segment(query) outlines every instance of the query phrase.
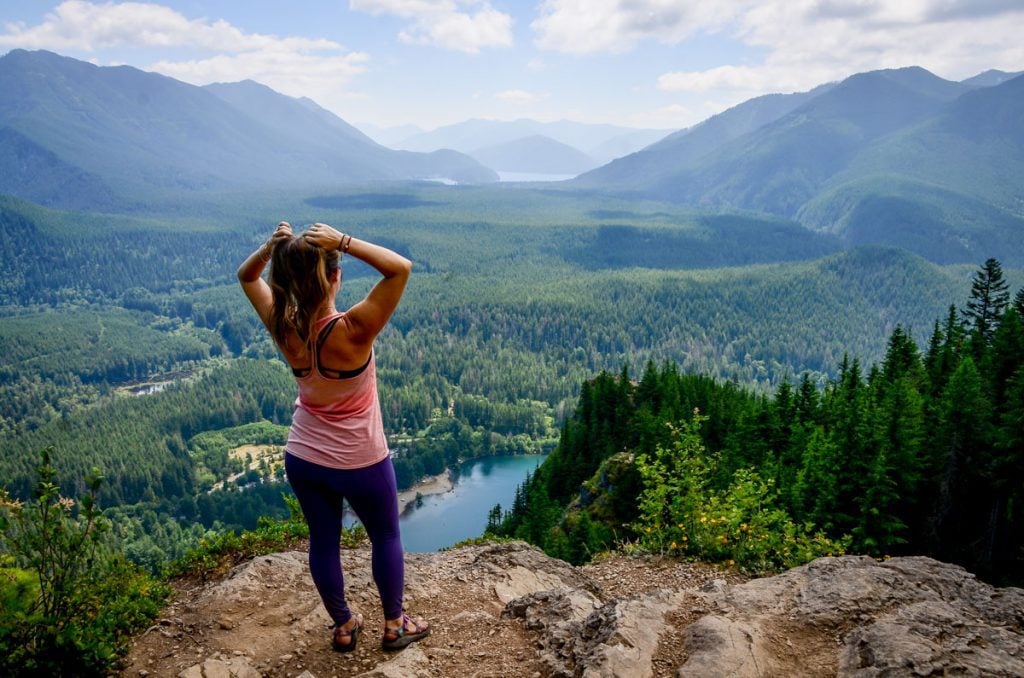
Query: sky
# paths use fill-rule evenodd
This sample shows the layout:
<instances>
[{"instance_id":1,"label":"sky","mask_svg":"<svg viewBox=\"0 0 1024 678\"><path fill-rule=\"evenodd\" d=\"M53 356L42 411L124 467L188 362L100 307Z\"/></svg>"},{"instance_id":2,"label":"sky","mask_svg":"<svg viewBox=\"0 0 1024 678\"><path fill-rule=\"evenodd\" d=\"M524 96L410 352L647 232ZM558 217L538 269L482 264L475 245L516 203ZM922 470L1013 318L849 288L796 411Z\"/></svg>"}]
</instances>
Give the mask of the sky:
<instances>
[{"instance_id":1,"label":"sky","mask_svg":"<svg viewBox=\"0 0 1024 678\"><path fill-rule=\"evenodd\" d=\"M472 118L566 120L641 128L681 129L757 95L804 90L863 71L917 65L947 79L959 80L989 69L1024 71L1024 0L354 0L165 0L161 2L106 2L83 0L0 0L0 54L15 48L48 50L101 65L129 65L199 85L253 79L289 96L307 96L352 124L388 127L411 124L426 130Z\"/></svg>"}]
</instances>

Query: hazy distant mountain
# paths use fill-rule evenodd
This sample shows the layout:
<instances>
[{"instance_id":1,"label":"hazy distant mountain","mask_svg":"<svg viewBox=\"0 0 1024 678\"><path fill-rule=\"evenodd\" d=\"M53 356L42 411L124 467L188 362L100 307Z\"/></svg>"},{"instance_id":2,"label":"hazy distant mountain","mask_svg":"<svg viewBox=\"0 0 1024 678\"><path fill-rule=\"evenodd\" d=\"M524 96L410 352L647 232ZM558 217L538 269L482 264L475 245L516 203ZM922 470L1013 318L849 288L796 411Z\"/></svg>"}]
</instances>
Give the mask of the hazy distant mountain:
<instances>
[{"instance_id":1,"label":"hazy distant mountain","mask_svg":"<svg viewBox=\"0 0 1024 678\"><path fill-rule=\"evenodd\" d=\"M903 127L927 118L969 87L941 79L919 68L857 74L835 86L788 97L760 97L715 117L688 133L679 133L646 150L579 178L580 185L631 188L648 197L757 210L793 217L801 205L815 195L826 179L845 167L858 150L871 141Z\"/></svg>"},{"instance_id":2,"label":"hazy distant mountain","mask_svg":"<svg viewBox=\"0 0 1024 678\"><path fill-rule=\"evenodd\" d=\"M705 156L729 142L776 120L831 86L826 85L806 93L784 95L780 94L761 96L738 105L690 128L673 133L638 152L620 158L577 179L575 184L589 186L614 185L621 189L641 189L657 177L669 175L682 169L696 166Z\"/></svg>"},{"instance_id":3,"label":"hazy distant mountain","mask_svg":"<svg viewBox=\"0 0 1024 678\"><path fill-rule=\"evenodd\" d=\"M321 186L352 181L443 177L468 182L496 180L494 173L468 157L455 154L426 155L397 152L378 145L356 129L307 100L288 98L254 82L199 87L129 67L103 68L48 52L15 50L0 58L0 128L18 142L22 157L6 146L0 154L0 191L55 205L80 207L94 195L118 195L141 199L152 192L277 187ZM37 168L29 185L19 162ZM36 171L47 163L60 168L58 172ZM79 179L69 187L65 180L70 175Z\"/></svg>"},{"instance_id":4,"label":"hazy distant mountain","mask_svg":"<svg viewBox=\"0 0 1024 678\"><path fill-rule=\"evenodd\" d=\"M408 124L390 127L384 127L373 124L374 123L357 123L357 127L376 142L387 147L398 147L404 140L424 132L425 130L413 124Z\"/></svg>"},{"instance_id":5,"label":"hazy distant mountain","mask_svg":"<svg viewBox=\"0 0 1024 678\"><path fill-rule=\"evenodd\" d=\"M578 123L569 121L544 123L528 119L505 121L473 119L412 136L399 143L396 147L411 150L426 151L442 148L449 148L468 153L477 149L493 146L536 135L544 136L581 151L600 160L611 159L602 148L609 143L617 144L626 153L634 152L664 137L672 130L636 129L612 125Z\"/></svg>"},{"instance_id":6,"label":"hazy distant mountain","mask_svg":"<svg viewBox=\"0 0 1024 678\"><path fill-rule=\"evenodd\" d=\"M969 85L973 87L992 87L1003 83L1020 75L1024 74L1024 71L1014 72L1007 72L994 69L990 69L970 78L961 81L962 84Z\"/></svg>"},{"instance_id":7,"label":"hazy distant mountain","mask_svg":"<svg viewBox=\"0 0 1024 678\"><path fill-rule=\"evenodd\" d=\"M575 175L593 168L599 164L596 160L577 149L542 135L534 135L471 151L469 155L485 165L500 172L510 172Z\"/></svg>"},{"instance_id":8,"label":"hazy distant mountain","mask_svg":"<svg viewBox=\"0 0 1024 678\"><path fill-rule=\"evenodd\" d=\"M989 255L1018 264L1024 263L1024 212L1021 208L1024 179L1024 75L995 86L967 92L945 107L939 114L922 123L883 138L862 151L847 167L829 180L821 193L802 207L798 217L806 225L840 234L850 243L883 242L904 246L939 262L973 260Z\"/></svg>"},{"instance_id":9,"label":"hazy distant mountain","mask_svg":"<svg viewBox=\"0 0 1024 678\"><path fill-rule=\"evenodd\" d=\"M250 80L240 82L211 84L203 88L258 121L291 137L296 143L303 144L317 141L324 142L323 134L330 134L330 143L338 143L361 149L376 142L359 130L307 98L296 99L282 95L266 86Z\"/></svg>"},{"instance_id":10,"label":"hazy distant mountain","mask_svg":"<svg viewBox=\"0 0 1024 678\"><path fill-rule=\"evenodd\" d=\"M672 133L667 130L639 130L620 134L610 138L591 148L585 149L588 155L603 164L638 151L660 141Z\"/></svg>"},{"instance_id":11,"label":"hazy distant mountain","mask_svg":"<svg viewBox=\"0 0 1024 678\"><path fill-rule=\"evenodd\" d=\"M1024 261L1024 226L1020 205L1024 175L1024 75L990 87L947 81L917 67L857 74L837 84L788 99L757 98L639 152L576 178L571 185L714 208L743 209L797 218L806 225L839 234L849 243L884 243L906 247L938 261L968 261L1002 252Z\"/></svg>"},{"instance_id":12,"label":"hazy distant mountain","mask_svg":"<svg viewBox=\"0 0 1024 678\"><path fill-rule=\"evenodd\" d=\"M116 201L112 192L104 180L62 160L53 152L41 146L15 130L0 127L0 169L2 192L17 196L36 203L69 209L104 208L112 206Z\"/></svg>"}]
</instances>

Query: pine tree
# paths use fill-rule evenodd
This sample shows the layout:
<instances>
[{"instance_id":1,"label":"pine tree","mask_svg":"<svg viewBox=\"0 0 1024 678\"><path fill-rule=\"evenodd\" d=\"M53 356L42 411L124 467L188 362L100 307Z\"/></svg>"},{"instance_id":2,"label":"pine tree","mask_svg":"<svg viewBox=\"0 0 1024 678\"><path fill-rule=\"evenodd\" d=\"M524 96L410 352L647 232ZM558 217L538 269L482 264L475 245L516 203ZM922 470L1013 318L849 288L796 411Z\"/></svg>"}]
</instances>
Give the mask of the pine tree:
<instances>
[{"instance_id":1,"label":"pine tree","mask_svg":"<svg viewBox=\"0 0 1024 678\"><path fill-rule=\"evenodd\" d=\"M840 482L840 452L827 433L822 428L815 428L810 434L804 454L802 467L799 472L793 491L794 503L798 508L793 514L798 520L811 522L831 534L841 534L842 530L834 524L835 509L837 504L838 486Z\"/></svg>"},{"instance_id":2,"label":"pine tree","mask_svg":"<svg viewBox=\"0 0 1024 678\"><path fill-rule=\"evenodd\" d=\"M992 340L992 349L986 363L989 386L989 396L999 412L1004 410L1004 393L1012 376L1024 362L1024 324L1014 307L1009 306L1001 318L999 326Z\"/></svg>"},{"instance_id":3,"label":"pine tree","mask_svg":"<svg viewBox=\"0 0 1024 678\"><path fill-rule=\"evenodd\" d=\"M1006 390L1006 405L1000 418L996 444L999 452L993 472L1000 511L999 530L992 536L996 539L993 548L993 568L1000 573L1024 572L1024 365L1008 382Z\"/></svg>"},{"instance_id":4,"label":"pine tree","mask_svg":"<svg viewBox=\"0 0 1024 678\"><path fill-rule=\"evenodd\" d=\"M989 419L991 408L984 394L983 380L972 358L968 356L964 358L951 377L942 397L939 427L934 443L944 456L943 464L932 521L938 555L961 562L978 562L977 545L978 535L982 534L989 515L989 499L986 479L989 473L986 462L990 460ZM971 544L971 535L976 541Z\"/></svg>"},{"instance_id":5,"label":"pine tree","mask_svg":"<svg viewBox=\"0 0 1024 678\"><path fill-rule=\"evenodd\" d=\"M872 544L864 544L866 548L891 552L894 546L905 542L907 534L904 528L917 529L924 525L929 506L920 500L920 489L923 479L934 476L940 469L933 467L925 458L925 417L924 398L918 389L919 380L913 376L922 369L918 362L916 371L912 366L907 374L890 383L882 384L879 404L874 418L875 428L875 456L870 471L871 480L860 519L865 520L870 516L873 524L865 526L864 534L872 540Z\"/></svg>"},{"instance_id":6,"label":"pine tree","mask_svg":"<svg viewBox=\"0 0 1024 678\"><path fill-rule=\"evenodd\" d=\"M990 258L983 265L980 270L976 272L972 281L971 295L964 312L964 316L972 331L972 339L983 342L984 346L990 343L998 326L999 320L1009 303L1008 286L1004 278L1000 263L995 258Z\"/></svg>"},{"instance_id":7,"label":"pine tree","mask_svg":"<svg viewBox=\"0 0 1024 678\"><path fill-rule=\"evenodd\" d=\"M841 376L831 402L832 416L831 440L839 452L840 463L837 472L834 524L841 533L851 530L855 525L861 499L869 479L868 471L874 455L869 406L869 393L862 380L859 359L855 358Z\"/></svg>"},{"instance_id":8,"label":"pine tree","mask_svg":"<svg viewBox=\"0 0 1024 678\"><path fill-rule=\"evenodd\" d=\"M887 383L892 383L912 372L916 373L920 372L920 359L918 347L910 335L903 330L902 326L897 325L889 339L886 354L883 362L882 375Z\"/></svg>"},{"instance_id":9,"label":"pine tree","mask_svg":"<svg viewBox=\"0 0 1024 678\"><path fill-rule=\"evenodd\" d=\"M501 504L497 502L488 513L487 523L485 530L485 534L489 534L496 535L500 533L502 518L502 511Z\"/></svg>"},{"instance_id":10,"label":"pine tree","mask_svg":"<svg viewBox=\"0 0 1024 678\"><path fill-rule=\"evenodd\" d=\"M801 381L796 400L796 416L798 422L805 424L819 422L820 413L819 409L820 403L820 397L817 389L811 381L809 373L805 373L801 376Z\"/></svg>"}]
</instances>

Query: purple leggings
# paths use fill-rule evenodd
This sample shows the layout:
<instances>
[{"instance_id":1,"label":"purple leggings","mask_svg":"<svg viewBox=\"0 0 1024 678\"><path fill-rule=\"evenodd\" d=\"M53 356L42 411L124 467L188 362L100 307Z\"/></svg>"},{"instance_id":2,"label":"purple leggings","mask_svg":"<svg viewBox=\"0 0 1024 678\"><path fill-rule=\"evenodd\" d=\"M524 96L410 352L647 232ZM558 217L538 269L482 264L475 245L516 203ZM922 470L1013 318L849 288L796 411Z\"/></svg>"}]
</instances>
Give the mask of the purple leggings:
<instances>
[{"instance_id":1,"label":"purple leggings","mask_svg":"<svg viewBox=\"0 0 1024 678\"><path fill-rule=\"evenodd\" d=\"M393 465L389 457L369 467L357 469L338 469L326 467L286 454L285 463L287 477L298 500L309 527L310 539L309 558L311 575L329 615L338 626L348 621L352 615L345 600L340 551L343 499L347 500L366 529L372 545L372 574L377 586L386 620L401 617L404 580L403 550L399 530L396 481Z\"/></svg>"}]
</instances>

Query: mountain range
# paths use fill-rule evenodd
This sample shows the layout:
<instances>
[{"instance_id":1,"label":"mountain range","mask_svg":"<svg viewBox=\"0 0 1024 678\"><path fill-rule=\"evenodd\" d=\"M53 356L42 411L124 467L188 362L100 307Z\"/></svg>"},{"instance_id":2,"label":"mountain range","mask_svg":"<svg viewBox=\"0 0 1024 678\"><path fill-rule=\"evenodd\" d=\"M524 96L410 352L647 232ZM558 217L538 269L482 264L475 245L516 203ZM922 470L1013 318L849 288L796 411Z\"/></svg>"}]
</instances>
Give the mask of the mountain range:
<instances>
[{"instance_id":1,"label":"mountain range","mask_svg":"<svg viewBox=\"0 0 1024 678\"><path fill-rule=\"evenodd\" d=\"M323 186L377 179L441 179L471 183L497 180L496 173L455 150L419 153L387 149L310 100L287 97L253 81L199 87L129 67L101 67L48 52L13 50L0 59L0 138L0 191L47 205L68 208L95 208L142 199L155 193Z\"/></svg>"},{"instance_id":2,"label":"mountain range","mask_svg":"<svg viewBox=\"0 0 1024 678\"><path fill-rule=\"evenodd\" d=\"M606 124L589 124L564 120L546 123L528 119L509 121L473 119L415 134L393 143L394 147L417 151L431 151L444 148L453 149L476 157L483 152L505 144L514 145L517 141L542 137L573 149L582 157L587 157L591 169L617 158L639 150L663 138L673 130L662 129L638 129ZM491 165L494 169L514 171L512 167ZM541 170L558 173L555 169ZM499 163L504 162L503 158L496 159ZM492 153L490 157L492 161L496 160Z\"/></svg>"},{"instance_id":3,"label":"mountain range","mask_svg":"<svg viewBox=\"0 0 1024 678\"><path fill-rule=\"evenodd\" d=\"M986 253L1003 252L1018 264L1024 261L1024 75L991 71L961 82L947 81L919 67L861 73L805 93L754 98L647 148L578 177L570 186L615 194L682 203L713 210L747 210L793 218L809 228L835 233L849 244L880 243L904 247L939 262L974 261Z\"/></svg>"},{"instance_id":4,"label":"mountain range","mask_svg":"<svg viewBox=\"0 0 1024 678\"><path fill-rule=\"evenodd\" d=\"M688 129L672 133L568 122L472 120L409 137L403 150L388 149L311 100L287 97L253 81L199 87L128 67L101 67L43 51L13 50L0 60L0 192L47 206L78 210L113 210L143 204L157 196L182 196L190 192L283 189L319 190L372 180L441 179L465 184L497 181L497 171L582 174L559 189L682 203L703 211L760 213L793 220L810 229L829 234L845 245L880 244L902 247L939 263L976 262L998 253L1009 266L1024 263L1024 74L989 71L956 83L916 67L862 73L800 93L767 95L749 100ZM634 151L596 168L613 149Z\"/></svg>"},{"instance_id":5,"label":"mountain range","mask_svg":"<svg viewBox=\"0 0 1024 678\"><path fill-rule=\"evenodd\" d=\"M500 172L536 174L557 174L574 176L601 165L594 158L573 147L543 135L532 135L470 151L469 155L483 164Z\"/></svg>"}]
</instances>

